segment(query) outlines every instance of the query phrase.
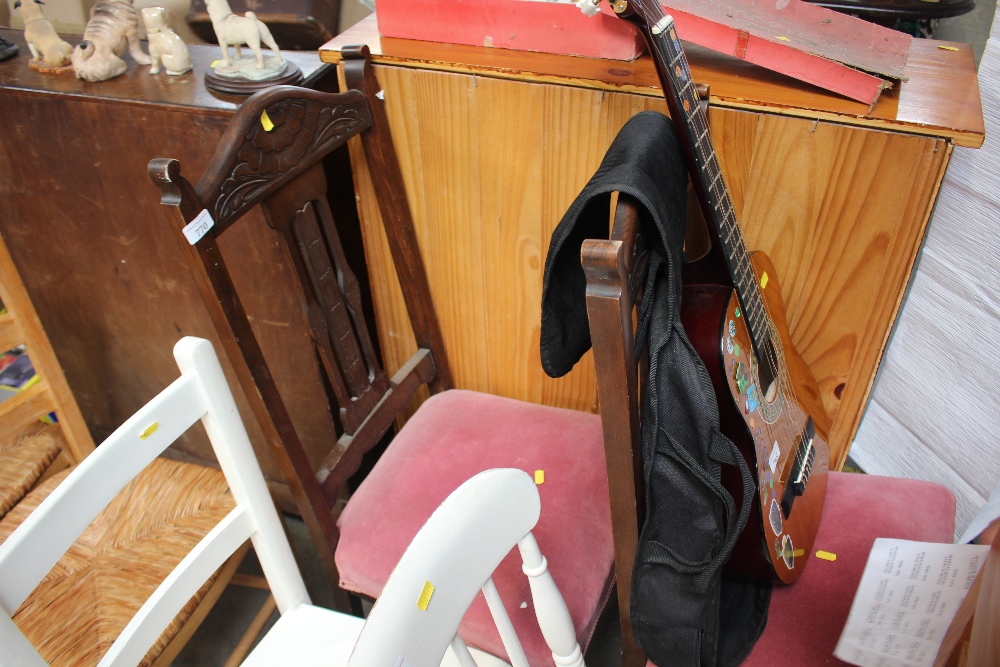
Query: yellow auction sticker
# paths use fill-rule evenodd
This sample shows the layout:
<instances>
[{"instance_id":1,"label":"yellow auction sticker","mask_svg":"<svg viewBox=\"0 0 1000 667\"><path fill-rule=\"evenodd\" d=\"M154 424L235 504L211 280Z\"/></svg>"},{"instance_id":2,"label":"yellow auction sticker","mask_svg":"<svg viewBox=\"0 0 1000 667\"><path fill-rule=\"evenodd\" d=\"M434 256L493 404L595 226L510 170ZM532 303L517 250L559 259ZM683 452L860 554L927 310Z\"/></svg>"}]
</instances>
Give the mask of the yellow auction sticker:
<instances>
[{"instance_id":1,"label":"yellow auction sticker","mask_svg":"<svg viewBox=\"0 0 1000 667\"><path fill-rule=\"evenodd\" d=\"M417 602L418 609L422 611L428 610L427 609L435 588L432 582L426 581L423 587Z\"/></svg>"},{"instance_id":2,"label":"yellow auction sticker","mask_svg":"<svg viewBox=\"0 0 1000 667\"><path fill-rule=\"evenodd\" d=\"M267 132L273 131L274 126L274 122L269 118L266 109L262 111L260 119L263 129Z\"/></svg>"}]
</instances>

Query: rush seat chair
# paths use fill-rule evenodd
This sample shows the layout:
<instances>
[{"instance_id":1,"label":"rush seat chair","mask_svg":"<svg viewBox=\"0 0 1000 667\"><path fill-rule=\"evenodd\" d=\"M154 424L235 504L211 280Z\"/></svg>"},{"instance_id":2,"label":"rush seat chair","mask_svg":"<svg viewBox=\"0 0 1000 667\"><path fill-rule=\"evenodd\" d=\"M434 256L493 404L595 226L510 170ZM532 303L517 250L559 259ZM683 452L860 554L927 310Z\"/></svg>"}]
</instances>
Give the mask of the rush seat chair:
<instances>
[{"instance_id":1,"label":"rush seat chair","mask_svg":"<svg viewBox=\"0 0 1000 667\"><path fill-rule=\"evenodd\" d=\"M539 495L530 477L519 469L487 470L461 485L429 518L405 553L367 623L360 618L313 606L221 367L209 341L186 336L173 349L182 375L129 419L57 487L0 547L0 663L7 665L48 665L10 616L59 561L76 539L129 482L160 459L156 457L189 428L201 422L205 427L235 502L165 577L100 658L100 665L136 665L195 592L248 541L252 542L281 614L243 664L248 665L373 665L380 664L439 665L450 645L460 665L472 657L455 633L460 619L479 589L494 593L490 573L514 546L518 547L550 649L566 665L583 665L571 621L531 531L540 514ZM526 665L517 637L491 594L491 606L515 665ZM82 619L64 615L53 620L65 628Z\"/></svg>"},{"instance_id":2,"label":"rush seat chair","mask_svg":"<svg viewBox=\"0 0 1000 667\"><path fill-rule=\"evenodd\" d=\"M488 468L513 467L545 475L539 490L544 511L535 531L566 601L580 644L585 650L613 583L613 559L601 428L598 416L454 388L437 315L447 304L433 302L382 101L365 46L344 50L347 93L331 94L280 86L256 94L242 104L197 186L186 181L176 160L158 159L150 163L150 177L161 189L163 203L175 210L177 236L243 390L317 546L332 584L366 597L377 597L405 548L434 509L464 480ZM270 227L258 243L279 245L295 271L287 292L308 321L309 335L287 343L312 349L329 397L329 413L340 428L323 461L310 461L287 407L296 397L280 392L259 341L261 323L250 320L244 307L253 294L238 294L218 242L231 228L245 224L244 213L259 205ZM359 141L379 200L380 213L417 344L415 353L400 369L382 369L362 314L358 282L348 265L327 196L328 182L320 159L349 140ZM512 559L501 564L494 577L532 665L553 665L551 654L532 622L531 599L519 565ZM431 394L399 431L341 511L346 482L425 385ZM507 655L482 599L476 600L463 622L460 635L471 645L506 659ZM342 593L337 604L347 609L350 601Z\"/></svg>"},{"instance_id":3,"label":"rush seat chair","mask_svg":"<svg viewBox=\"0 0 1000 667\"><path fill-rule=\"evenodd\" d=\"M16 614L16 621L51 664L95 664L155 586L156 577L163 577L233 503L224 477L217 469L159 458L117 498L71 548L65 561L35 589ZM0 412L0 544L68 474L65 468L79 463L92 453L95 447L45 332L3 240L0 240L0 300L8 311L0 316L0 348L6 350L22 343L38 376L25 390L3 402ZM169 664L185 645L233 577L242 558L242 552L229 561L180 611L138 664ZM67 618L78 618L81 622L68 629L56 621ZM46 425L39 420L55 410L58 423ZM0 664L7 665L0 642Z\"/></svg>"}]
</instances>

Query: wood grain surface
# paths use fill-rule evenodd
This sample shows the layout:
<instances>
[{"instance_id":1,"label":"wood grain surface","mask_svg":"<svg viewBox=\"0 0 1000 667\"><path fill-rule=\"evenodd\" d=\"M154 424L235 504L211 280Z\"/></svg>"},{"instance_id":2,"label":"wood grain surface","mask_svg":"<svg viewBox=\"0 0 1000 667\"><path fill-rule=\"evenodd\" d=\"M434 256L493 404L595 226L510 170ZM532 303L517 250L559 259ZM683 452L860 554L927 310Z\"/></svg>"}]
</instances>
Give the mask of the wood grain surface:
<instances>
[{"instance_id":1,"label":"wood grain surface","mask_svg":"<svg viewBox=\"0 0 1000 667\"><path fill-rule=\"evenodd\" d=\"M130 61L126 75L95 85L68 75L44 75L29 69L23 56L0 63L0 211L0 230L92 435L99 442L178 375L171 351L175 342L185 334L206 337L223 349L180 251L178 234L145 171L151 157L179 158L184 174L195 178L202 173L241 98L214 95L204 87L203 73L218 53L218 47L190 45L196 70L178 77L154 76ZM290 409L314 462L321 460L336 437L308 335L308 322L300 305L277 297L283 284L295 279L294 272L262 215L255 211L250 225L225 239L223 254L234 259L231 269L239 288L250 286L245 304L262 347L280 352L272 369L280 386L290 392ZM268 479L280 480L226 358L222 359ZM179 456L202 462L215 461L208 440L196 431L185 435L173 451ZM323 68L317 56L296 55L307 77ZM28 53L20 32L0 31L20 44L22 54Z\"/></svg>"},{"instance_id":2,"label":"wood grain surface","mask_svg":"<svg viewBox=\"0 0 1000 667\"><path fill-rule=\"evenodd\" d=\"M695 81L710 85L711 105L760 111L948 138L960 146L981 147L985 134L981 100L973 53L970 45L919 39L912 42L905 69L907 80L897 88L883 93L873 108L726 55L689 44L684 45ZM536 82L544 82L659 97L661 93L651 58L647 54L631 62L567 56L379 37L376 18L373 14L321 47L319 56L326 62L338 62L340 49L347 44L366 44L371 48L374 62Z\"/></svg>"},{"instance_id":3,"label":"wood grain surface","mask_svg":"<svg viewBox=\"0 0 1000 667\"><path fill-rule=\"evenodd\" d=\"M436 306L439 312L456 385L544 404L598 412L593 363L589 354L569 375L554 381L542 372L538 351L542 273L549 238L559 219L593 173L618 130L628 118L643 109L667 110L660 99L620 92L396 66L377 67ZM831 468L840 468L858 422L912 265L952 145L946 139L712 106L710 120L721 162L750 249L766 250L778 269L793 342L815 374L833 424L830 436ZM370 188L359 168L358 188L381 345L389 372L415 351L377 218L373 215Z\"/></svg>"},{"instance_id":4,"label":"wood grain surface","mask_svg":"<svg viewBox=\"0 0 1000 667\"><path fill-rule=\"evenodd\" d=\"M753 124L751 149L730 157L727 144L724 170L747 175L740 220L749 247L768 251L782 280L787 315L795 346L807 361L818 381L827 411L835 419L830 435L832 466L839 469L856 426L923 233L950 148L945 140L897 133L862 130L839 125L740 112L714 111L713 125ZM726 170L726 165L741 162L741 156L750 155L749 163ZM731 118L728 122L714 123L719 116Z\"/></svg>"},{"instance_id":5,"label":"wood grain surface","mask_svg":"<svg viewBox=\"0 0 1000 667\"><path fill-rule=\"evenodd\" d=\"M204 84L204 74L215 60L222 56L219 46L191 44L189 48L192 58L193 70L181 75L172 77L161 72L158 76L148 74L149 66L138 66L128 55L123 56L129 66L125 74L96 84L79 79L71 72L60 74L46 74L27 67L30 54L21 31L0 28L0 34L19 45L20 55L0 64L0 86L9 90L42 91L61 98L99 99L111 104L144 105L174 107L190 107L204 114L229 118L245 97L217 93L207 89ZM307 78L318 74L321 67L320 59L314 53L288 53L288 59L299 67ZM82 38L78 35L64 35L66 42L75 45Z\"/></svg>"},{"instance_id":6,"label":"wood grain surface","mask_svg":"<svg viewBox=\"0 0 1000 667\"><path fill-rule=\"evenodd\" d=\"M38 377L37 384L0 403L0 441L11 441L27 426L54 410L69 451L63 454L76 465L94 450L94 443L79 408L67 383L58 359L4 242L0 238L0 302L7 311L0 318L3 339L0 349L7 350L23 344Z\"/></svg>"}]
</instances>

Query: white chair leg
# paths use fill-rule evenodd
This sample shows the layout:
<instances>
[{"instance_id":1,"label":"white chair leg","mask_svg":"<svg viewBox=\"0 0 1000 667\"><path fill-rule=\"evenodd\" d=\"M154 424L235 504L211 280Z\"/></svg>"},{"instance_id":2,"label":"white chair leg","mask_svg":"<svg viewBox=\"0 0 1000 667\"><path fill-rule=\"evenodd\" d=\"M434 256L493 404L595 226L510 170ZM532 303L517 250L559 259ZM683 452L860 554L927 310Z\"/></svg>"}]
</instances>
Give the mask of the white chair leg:
<instances>
[{"instance_id":1,"label":"white chair leg","mask_svg":"<svg viewBox=\"0 0 1000 667\"><path fill-rule=\"evenodd\" d=\"M554 661L558 667L584 667L583 655L576 638L575 631L567 606L547 567L547 561L541 552L533 535L529 533L517 543L523 560L523 572L528 577L536 614L542 634L553 654Z\"/></svg>"},{"instance_id":2,"label":"white chair leg","mask_svg":"<svg viewBox=\"0 0 1000 667\"><path fill-rule=\"evenodd\" d=\"M488 578L482 589L483 594L498 630L502 642L508 654L512 667L529 667L528 661L498 592L492 578Z\"/></svg>"},{"instance_id":3,"label":"white chair leg","mask_svg":"<svg viewBox=\"0 0 1000 667\"><path fill-rule=\"evenodd\" d=\"M478 667L469 649L460 635L456 634L451 642L450 647L458 662L461 667Z\"/></svg>"}]
</instances>

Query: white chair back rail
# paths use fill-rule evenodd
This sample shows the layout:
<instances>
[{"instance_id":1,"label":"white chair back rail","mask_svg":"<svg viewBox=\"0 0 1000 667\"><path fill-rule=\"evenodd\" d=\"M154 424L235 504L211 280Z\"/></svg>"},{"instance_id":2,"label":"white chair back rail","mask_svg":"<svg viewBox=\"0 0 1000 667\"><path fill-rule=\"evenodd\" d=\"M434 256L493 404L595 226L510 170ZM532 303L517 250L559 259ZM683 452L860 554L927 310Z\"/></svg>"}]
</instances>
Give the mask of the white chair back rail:
<instances>
[{"instance_id":1,"label":"white chair back rail","mask_svg":"<svg viewBox=\"0 0 1000 667\"><path fill-rule=\"evenodd\" d=\"M0 642L3 665L45 665L44 661L10 618L71 545L124 486L198 420L203 422L238 506L187 555L137 613L99 664L135 666L187 601L248 538L252 540L280 610L284 611L310 601L215 352L207 340L187 337L179 341L173 351L183 375L130 418L76 468L0 546L0 605L6 613L0 616Z\"/></svg>"},{"instance_id":2,"label":"white chair back rail","mask_svg":"<svg viewBox=\"0 0 1000 667\"><path fill-rule=\"evenodd\" d=\"M343 657L357 638L350 666L397 665L402 657L410 667L438 667L451 645L453 656L465 667L477 665L456 630L478 591L483 590L514 667L527 667L527 660L490 576L516 544L519 548L541 630L559 667L584 665L568 610L531 532L540 515L540 498L532 477L518 469L492 469L475 476L450 495L420 530L395 569L363 628L360 620L312 605L217 357L208 340L186 337L173 348L182 375L129 419L76 468L0 546L0 636L0 665L34 666L47 664L11 619L26 598L118 492L199 419L203 423L236 502L236 508L214 527L163 581L128 624L99 664L134 667L188 600L247 539L251 540L282 616L246 661L255 664L300 664L295 656L322 655L341 665L347 660L334 657L326 643L346 644Z\"/></svg>"},{"instance_id":3,"label":"white chair back rail","mask_svg":"<svg viewBox=\"0 0 1000 667\"><path fill-rule=\"evenodd\" d=\"M395 665L402 659L412 667L436 667L450 644L461 665L475 665L461 638L454 634L464 614L479 591L483 591L513 666L528 664L490 575L516 544L520 547L525 574L529 576L533 600L542 633L553 652L557 665L573 666L584 664L566 604L549 574L547 564L530 532L540 516L540 501L536 485L528 473L513 469L493 469L473 477L444 501L426 522L401 559L372 610L350 660L350 666ZM423 609L416 603L431 585L434 591Z\"/></svg>"}]
</instances>

